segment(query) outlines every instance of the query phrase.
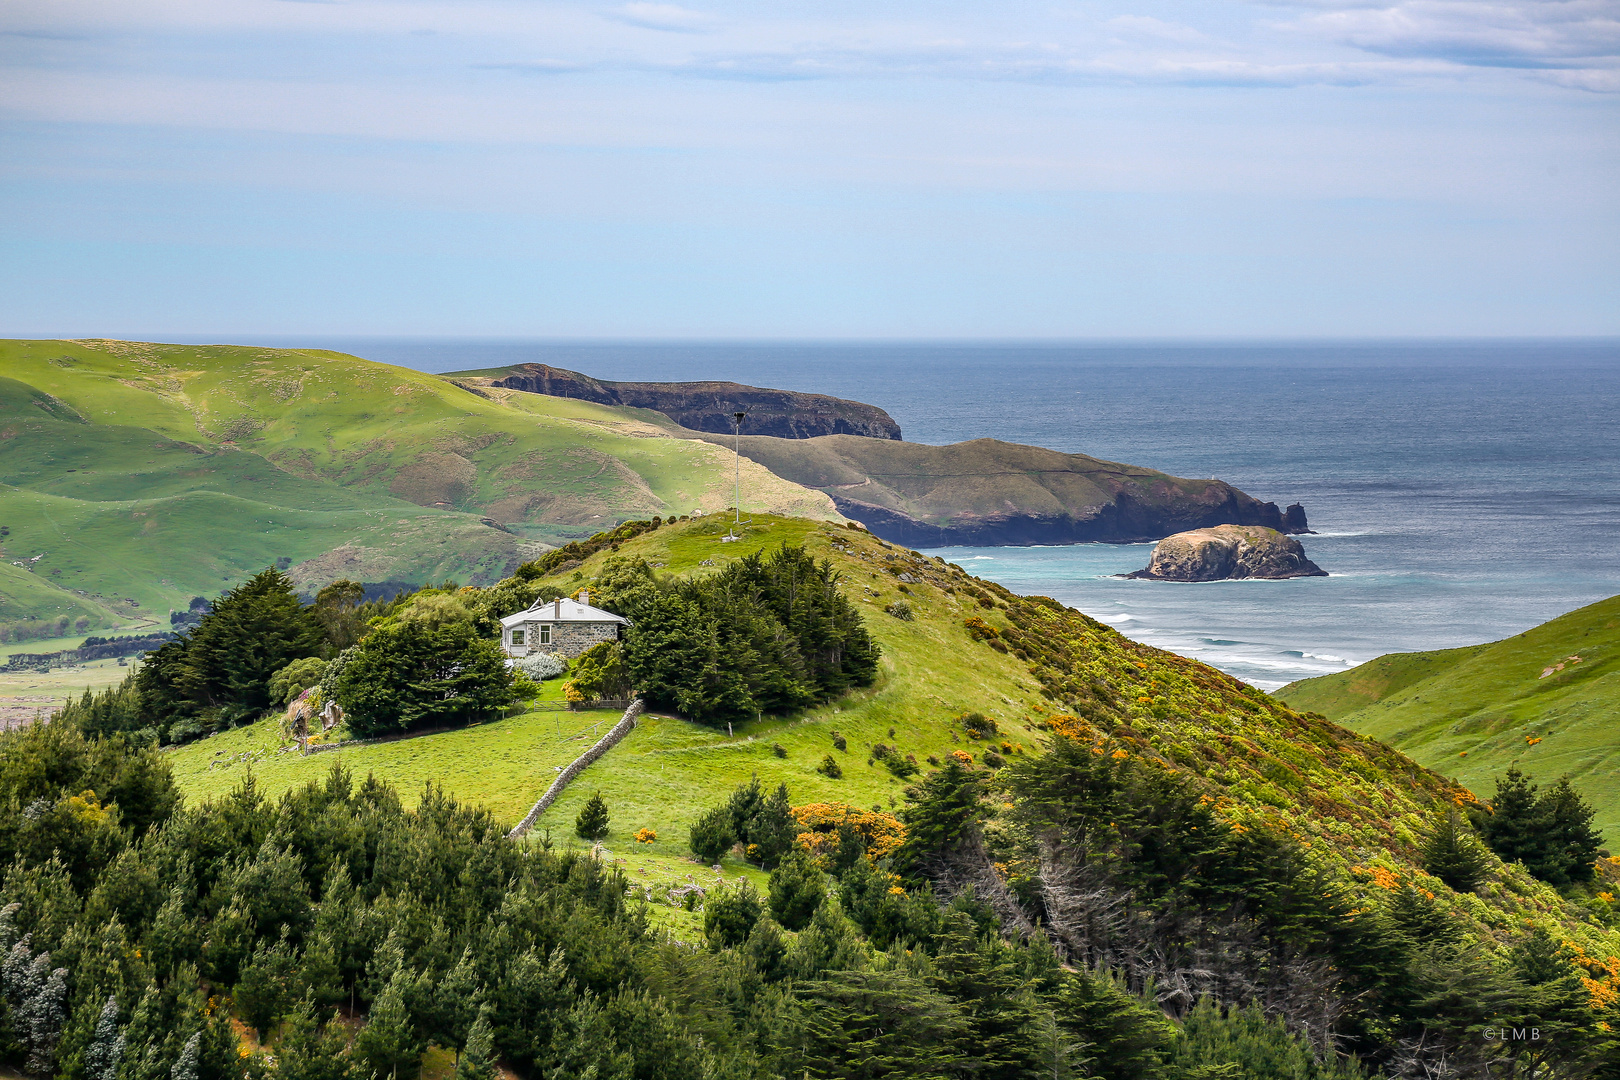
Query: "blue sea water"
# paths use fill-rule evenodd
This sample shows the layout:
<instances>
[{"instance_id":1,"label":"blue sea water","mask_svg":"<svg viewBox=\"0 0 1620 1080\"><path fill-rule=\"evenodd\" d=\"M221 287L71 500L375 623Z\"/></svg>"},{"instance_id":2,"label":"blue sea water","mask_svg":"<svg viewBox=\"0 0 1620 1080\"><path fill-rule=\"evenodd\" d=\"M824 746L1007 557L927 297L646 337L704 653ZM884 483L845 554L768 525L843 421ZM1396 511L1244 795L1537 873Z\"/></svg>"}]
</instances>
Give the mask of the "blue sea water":
<instances>
[{"instance_id":1,"label":"blue sea water","mask_svg":"<svg viewBox=\"0 0 1620 1080\"><path fill-rule=\"evenodd\" d=\"M1316 535L1303 537L1308 556L1330 572L1327 578L1185 584L1123 580L1114 576L1146 565L1152 545L940 549L934 553L1017 591L1050 595L1149 643L1202 659L1264 689L1344 668L1386 652L1450 647L1503 638L1620 590L1620 341L1240 344L661 344L467 340L329 339L268 344L322 346L433 372L539 361L615 380L725 379L855 398L887 409L910 440L937 444L987 436L1148 466L1187 477L1221 477L1260 499L1304 503Z\"/></svg>"}]
</instances>

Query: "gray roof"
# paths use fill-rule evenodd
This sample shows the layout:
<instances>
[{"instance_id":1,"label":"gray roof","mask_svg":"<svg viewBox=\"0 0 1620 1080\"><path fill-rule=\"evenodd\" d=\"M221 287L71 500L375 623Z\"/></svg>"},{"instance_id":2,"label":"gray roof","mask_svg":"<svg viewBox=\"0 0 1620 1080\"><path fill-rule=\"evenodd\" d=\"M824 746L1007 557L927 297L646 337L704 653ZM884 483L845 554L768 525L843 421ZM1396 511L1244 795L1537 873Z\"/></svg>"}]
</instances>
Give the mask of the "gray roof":
<instances>
[{"instance_id":1,"label":"gray roof","mask_svg":"<svg viewBox=\"0 0 1620 1080\"><path fill-rule=\"evenodd\" d=\"M610 622L628 625L628 620L620 616L572 599L563 599L552 601L538 601L526 610L500 619L502 626L511 627L531 622L564 622L593 623Z\"/></svg>"}]
</instances>

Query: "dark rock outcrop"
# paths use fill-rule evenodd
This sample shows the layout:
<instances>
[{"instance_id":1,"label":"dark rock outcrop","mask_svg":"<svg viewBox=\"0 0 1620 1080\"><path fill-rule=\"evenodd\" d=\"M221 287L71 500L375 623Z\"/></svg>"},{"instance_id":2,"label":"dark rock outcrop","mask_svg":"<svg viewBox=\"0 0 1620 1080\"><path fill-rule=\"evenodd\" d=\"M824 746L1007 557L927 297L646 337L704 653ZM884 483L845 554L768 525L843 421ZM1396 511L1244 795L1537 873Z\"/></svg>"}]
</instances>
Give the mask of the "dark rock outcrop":
<instances>
[{"instance_id":1,"label":"dark rock outcrop","mask_svg":"<svg viewBox=\"0 0 1620 1080\"><path fill-rule=\"evenodd\" d=\"M1304 508L1301 504L1296 503L1287 507L1284 512L1283 525L1279 531L1291 534L1311 534L1315 531L1309 529Z\"/></svg>"},{"instance_id":2,"label":"dark rock outcrop","mask_svg":"<svg viewBox=\"0 0 1620 1080\"><path fill-rule=\"evenodd\" d=\"M627 406L660 412L688 429L711 433L732 434L734 412L747 412L743 433L796 440L840 433L887 440L900 440L901 428L884 410L871 405L825 395L753 387L731 382L641 383L604 381L544 364L525 364L509 369L509 374L492 380L490 385L614 406Z\"/></svg>"},{"instance_id":3,"label":"dark rock outcrop","mask_svg":"<svg viewBox=\"0 0 1620 1080\"><path fill-rule=\"evenodd\" d=\"M1122 576L1133 578L1187 582L1198 582L1232 579L1282 579L1306 576L1327 576L1326 572L1308 559L1299 541L1270 528L1238 525L1222 525L1172 535L1159 542L1146 569Z\"/></svg>"}]
</instances>

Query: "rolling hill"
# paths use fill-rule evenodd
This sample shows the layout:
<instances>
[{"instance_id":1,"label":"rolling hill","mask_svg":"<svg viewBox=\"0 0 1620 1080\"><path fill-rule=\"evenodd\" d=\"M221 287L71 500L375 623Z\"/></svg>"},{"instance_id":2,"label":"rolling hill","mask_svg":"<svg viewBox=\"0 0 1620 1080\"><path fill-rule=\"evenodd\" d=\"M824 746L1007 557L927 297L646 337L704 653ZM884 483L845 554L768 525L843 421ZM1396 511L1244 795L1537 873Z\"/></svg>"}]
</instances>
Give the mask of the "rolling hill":
<instances>
[{"instance_id":1,"label":"rolling hill","mask_svg":"<svg viewBox=\"0 0 1620 1080\"><path fill-rule=\"evenodd\" d=\"M9 572L0 584L0 623L20 624L40 615L87 617L95 626L167 622L167 610L221 589L272 562L292 566L295 579L310 589L342 576L374 581L493 581L552 545L631 517L719 509L732 503L732 455L685 434L662 415L508 391L484 396L433 376L330 352L100 341L0 341L0 477L4 477L3 542L8 563L32 559L28 585ZM744 508L838 518L830 500L743 462Z\"/></svg>"},{"instance_id":2,"label":"rolling hill","mask_svg":"<svg viewBox=\"0 0 1620 1080\"><path fill-rule=\"evenodd\" d=\"M591 793L601 791L614 815L606 849L636 875L676 880L695 871L685 852L688 829L699 814L756 774L768 788L785 782L795 804L839 802L889 811L901 803L904 785L872 752L879 742L929 764L955 751L1010 758L1039 752L1040 740L1054 725L1092 742L1099 754L1141 758L1201 785L1229 821L1266 825L1294 836L1365 886L1417 876L1418 848L1437 811L1472 800L1469 792L1397 752L1318 716L1301 713L1203 664L1128 640L1114 630L1045 598L1017 596L948 564L889 544L867 532L815 521L757 515L740 542L721 542L729 523L718 515L665 525L539 582L571 590L587 585L609 557L636 557L676 577L709 573L735 558L790 542L832 562L884 653L875 685L792 716L764 716L728 731L665 715L647 717L626 739L583 773L537 823L560 843L572 843L572 823ZM616 715L531 712L479 727L307 757L284 753L277 720L229 731L172 752L176 777L191 798L223 794L252 772L261 789L273 794L318 778L338 759L356 773L375 772L410 792L432 782L491 808L502 822L515 823L563 765L582 752ZM1491 884L1462 899L1467 917L1506 939L1530 912L1565 919L1564 900L1517 868L1496 865ZM1597 955L1620 951L1611 932L1583 923L1572 930ZM959 717L981 711L1000 729L988 742L972 738ZM818 770L829 754L843 766L839 780ZM759 875L728 857L724 874ZM633 843L630 835L643 828L657 832L651 844ZM911 607L910 620L887 613L901 599Z\"/></svg>"},{"instance_id":3,"label":"rolling hill","mask_svg":"<svg viewBox=\"0 0 1620 1080\"><path fill-rule=\"evenodd\" d=\"M1614 843L1620 842L1620 631L1620 596L1566 614L1515 637L1497 642L1443 651L1388 654L1344 672L1290 684L1275 694L1294 708L1319 712L1341 724L1392 745L1427 766L1457 778L1486 797L1494 790L1492 780L1514 765L1541 784L1569 774L1597 811L1596 823Z\"/></svg>"}]
</instances>

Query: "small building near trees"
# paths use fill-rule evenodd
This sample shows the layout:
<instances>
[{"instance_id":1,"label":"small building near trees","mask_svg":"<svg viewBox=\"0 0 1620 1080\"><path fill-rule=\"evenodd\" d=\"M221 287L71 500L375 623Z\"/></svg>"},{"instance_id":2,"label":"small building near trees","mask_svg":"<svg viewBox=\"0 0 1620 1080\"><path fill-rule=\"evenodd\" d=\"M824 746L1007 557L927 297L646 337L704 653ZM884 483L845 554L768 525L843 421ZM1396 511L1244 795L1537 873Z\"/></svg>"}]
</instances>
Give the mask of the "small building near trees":
<instances>
[{"instance_id":1,"label":"small building near trees","mask_svg":"<svg viewBox=\"0 0 1620 1080\"><path fill-rule=\"evenodd\" d=\"M589 605L589 592L581 591L579 600L565 599L538 601L527 610L502 618L502 647L508 657L524 657L532 652L557 653L572 659L598 643L619 640L622 628L630 623L623 617Z\"/></svg>"}]
</instances>

